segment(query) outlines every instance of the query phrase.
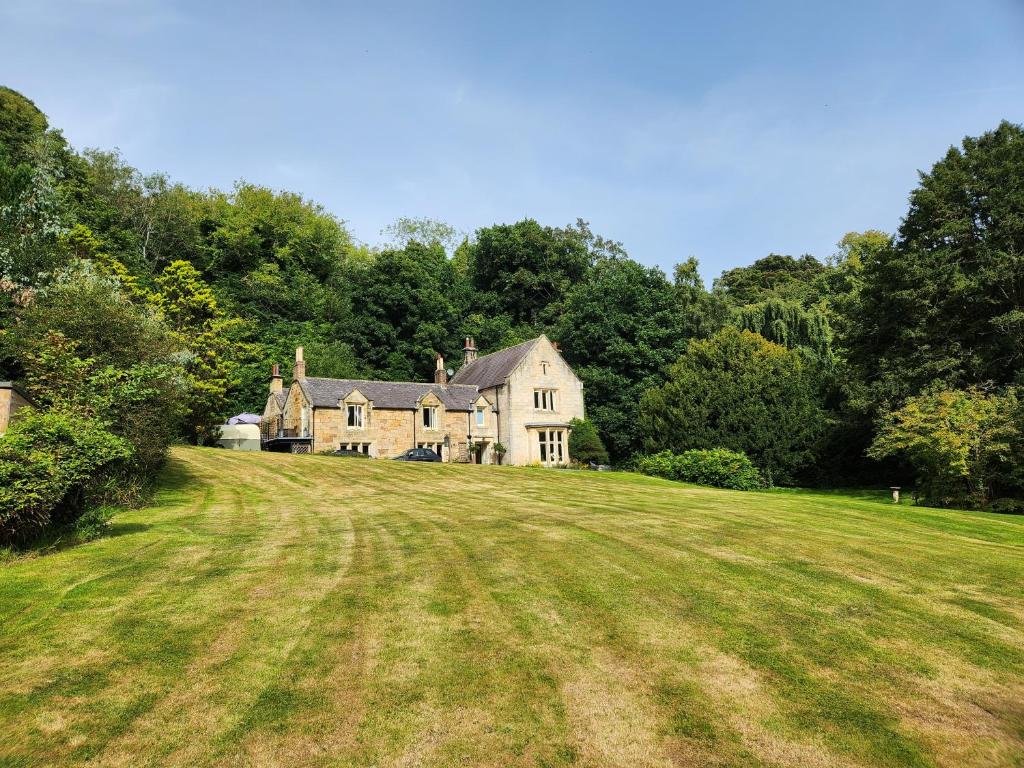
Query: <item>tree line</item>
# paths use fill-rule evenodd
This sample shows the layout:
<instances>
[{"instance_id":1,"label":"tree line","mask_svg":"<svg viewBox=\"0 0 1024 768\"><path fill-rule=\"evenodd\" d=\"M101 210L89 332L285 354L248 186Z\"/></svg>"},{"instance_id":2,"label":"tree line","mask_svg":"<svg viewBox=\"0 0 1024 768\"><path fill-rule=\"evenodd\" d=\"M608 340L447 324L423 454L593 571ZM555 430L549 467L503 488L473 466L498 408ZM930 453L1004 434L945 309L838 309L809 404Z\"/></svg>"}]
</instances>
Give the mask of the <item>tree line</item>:
<instances>
[{"instance_id":1,"label":"tree line","mask_svg":"<svg viewBox=\"0 0 1024 768\"><path fill-rule=\"evenodd\" d=\"M74 150L29 98L0 87L0 378L19 382L39 408L12 433L43 429L32 417L84 424L123 443L104 484L105 492L144 485L174 439L209 443L225 415L263 409L268 368L302 343L319 376L430 380L435 353L457 360L464 336L474 336L482 354L547 332L584 381L588 416L615 463L664 450L727 449L744 453L777 484L915 484L928 503L985 505L998 497L1020 497L1024 479L1020 433L1024 430L1017 390L1024 380L1024 131L1010 122L952 148L919 181L897 233L850 232L826 258L769 254L703 285L695 258L682 258L670 274L632 259L622 244L601 237L584 221L556 227L530 219L482 227L467 236L436 220L400 219L383 233L386 243L373 247L355 241L342 220L301 195L239 181L231 190L193 190L159 173L142 174L115 151ZM0 474L16 472L16 440L0 439Z\"/></svg>"}]
</instances>

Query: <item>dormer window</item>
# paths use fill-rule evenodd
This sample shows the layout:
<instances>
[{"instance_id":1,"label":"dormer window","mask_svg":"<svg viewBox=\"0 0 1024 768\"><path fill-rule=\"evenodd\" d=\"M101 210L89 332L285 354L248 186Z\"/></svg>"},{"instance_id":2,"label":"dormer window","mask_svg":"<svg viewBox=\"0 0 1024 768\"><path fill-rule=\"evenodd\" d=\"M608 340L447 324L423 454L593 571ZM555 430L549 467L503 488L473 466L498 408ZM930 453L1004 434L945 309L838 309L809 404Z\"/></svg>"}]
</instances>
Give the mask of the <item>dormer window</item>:
<instances>
[{"instance_id":1,"label":"dormer window","mask_svg":"<svg viewBox=\"0 0 1024 768\"><path fill-rule=\"evenodd\" d=\"M426 406L422 408L423 416L423 424L424 428L433 430L438 428L438 411L437 407Z\"/></svg>"},{"instance_id":2,"label":"dormer window","mask_svg":"<svg viewBox=\"0 0 1024 768\"><path fill-rule=\"evenodd\" d=\"M484 427L486 422L486 416L485 407L481 406L476 406L475 410L476 422L477 427Z\"/></svg>"},{"instance_id":3,"label":"dormer window","mask_svg":"<svg viewBox=\"0 0 1024 768\"><path fill-rule=\"evenodd\" d=\"M360 429L364 427L364 405L360 404L347 404L347 425L349 428Z\"/></svg>"}]
</instances>

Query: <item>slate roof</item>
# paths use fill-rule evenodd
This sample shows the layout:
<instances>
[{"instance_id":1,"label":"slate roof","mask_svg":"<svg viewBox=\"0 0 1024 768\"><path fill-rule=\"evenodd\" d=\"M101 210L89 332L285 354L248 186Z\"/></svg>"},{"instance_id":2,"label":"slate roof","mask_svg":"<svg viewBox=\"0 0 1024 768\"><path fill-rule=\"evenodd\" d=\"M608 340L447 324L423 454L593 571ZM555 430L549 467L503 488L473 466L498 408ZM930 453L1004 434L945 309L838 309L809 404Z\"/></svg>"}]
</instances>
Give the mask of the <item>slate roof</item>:
<instances>
[{"instance_id":1,"label":"slate roof","mask_svg":"<svg viewBox=\"0 0 1024 768\"><path fill-rule=\"evenodd\" d=\"M374 408L405 410L415 410L419 400L429 392L434 392L448 411L471 411L474 403L479 397L477 386L441 385L430 383L395 382L307 377L299 382L314 407L338 407L338 403L356 389L373 403Z\"/></svg>"},{"instance_id":2,"label":"slate roof","mask_svg":"<svg viewBox=\"0 0 1024 768\"><path fill-rule=\"evenodd\" d=\"M533 339L478 358L471 363L461 368L451 380L451 384L470 385L483 389L500 385L528 353L539 339Z\"/></svg>"},{"instance_id":3,"label":"slate roof","mask_svg":"<svg viewBox=\"0 0 1024 768\"><path fill-rule=\"evenodd\" d=\"M276 400L279 408L283 411L287 400L290 388L284 388L282 392L275 395Z\"/></svg>"}]
</instances>

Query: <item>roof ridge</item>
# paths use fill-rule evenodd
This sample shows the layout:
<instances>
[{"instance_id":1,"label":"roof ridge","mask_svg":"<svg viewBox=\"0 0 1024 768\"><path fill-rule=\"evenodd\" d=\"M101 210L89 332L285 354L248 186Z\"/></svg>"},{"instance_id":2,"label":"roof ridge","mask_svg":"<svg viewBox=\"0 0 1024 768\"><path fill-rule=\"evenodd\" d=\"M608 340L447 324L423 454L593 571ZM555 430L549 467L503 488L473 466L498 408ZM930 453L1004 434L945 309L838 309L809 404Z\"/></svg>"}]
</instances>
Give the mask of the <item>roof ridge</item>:
<instances>
[{"instance_id":1,"label":"roof ridge","mask_svg":"<svg viewBox=\"0 0 1024 768\"><path fill-rule=\"evenodd\" d=\"M441 387L448 386L458 386L475 387L475 385L453 384L449 383L445 384L440 384L436 382L395 381L382 379L362 379L308 376L297 380L299 381L308 380L330 381L335 382L369 383L380 384L406 384L420 386L428 386L432 387L437 386Z\"/></svg>"},{"instance_id":2,"label":"roof ridge","mask_svg":"<svg viewBox=\"0 0 1024 768\"><path fill-rule=\"evenodd\" d=\"M479 388L489 388L497 385L506 378L520 365L527 355L545 336L541 335L495 351L486 355L480 356L467 364L463 365L453 378L453 382L458 383L466 379Z\"/></svg>"},{"instance_id":3,"label":"roof ridge","mask_svg":"<svg viewBox=\"0 0 1024 768\"><path fill-rule=\"evenodd\" d=\"M484 355L480 355L468 365L471 365L494 355L508 352L522 346L535 343L540 340L541 336L537 336L532 339L525 340L516 344L501 348Z\"/></svg>"}]
</instances>

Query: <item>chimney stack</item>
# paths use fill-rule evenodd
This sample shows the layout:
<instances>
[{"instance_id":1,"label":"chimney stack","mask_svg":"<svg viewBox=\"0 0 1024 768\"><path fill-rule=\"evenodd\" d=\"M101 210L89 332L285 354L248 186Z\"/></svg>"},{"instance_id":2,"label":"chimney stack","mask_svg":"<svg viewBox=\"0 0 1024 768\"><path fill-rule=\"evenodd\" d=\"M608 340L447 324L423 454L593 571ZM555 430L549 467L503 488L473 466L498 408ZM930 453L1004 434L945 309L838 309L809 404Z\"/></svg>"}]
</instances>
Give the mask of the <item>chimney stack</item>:
<instances>
[{"instance_id":1,"label":"chimney stack","mask_svg":"<svg viewBox=\"0 0 1024 768\"><path fill-rule=\"evenodd\" d=\"M444 358L439 352L436 356L436 368L434 378L435 383L441 385L446 385L448 381L447 372L444 365Z\"/></svg>"},{"instance_id":2,"label":"chimney stack","mask_svg":"<svg viewBox=\"0 0 1024 768\"><path fill-rule=\"evenodd\" d=\"M274 363L272 366L272 372L270 380L270 394L281 394L283 391L283 382L278 363Z\"/></svg>"},{"instance_id":3,"label":"chimney stack","mask_svg":"<svg viewBox=\"0 0 1024 768\"><path fill-rule=\"evenodd\" d=\"M304 379L306 375L305 368L305 363L303 353L303 347L299 345L296 349L294 366L293 371L293 379Z\"/></svg>"},{"instance_id":4,"label":"chimney stack","mask_svg":"<svg viewBox=\"0 0 1024 768\"><path fill-rule=\"evenodd\" d=\"M477 350L475 346L474 339L471 337L466 337L464 348L464 365L468 365L477 359Z\"/></svg>"},{"instance_id":5,"label":"chimney stack","mask_svg":"<svg viewBox=\"0 0 1024 768\"><path fill-rule=\"evenodd\" d=\"M558 342L556 341L551 341L551 345L554 349L555 351L560 353L560 347Z\"/></svg>"}]
</instances>

